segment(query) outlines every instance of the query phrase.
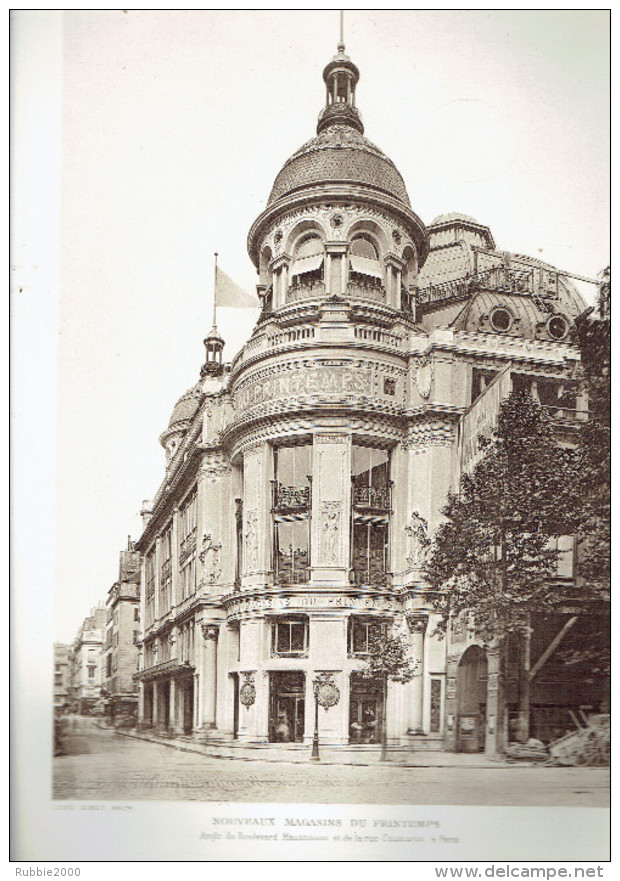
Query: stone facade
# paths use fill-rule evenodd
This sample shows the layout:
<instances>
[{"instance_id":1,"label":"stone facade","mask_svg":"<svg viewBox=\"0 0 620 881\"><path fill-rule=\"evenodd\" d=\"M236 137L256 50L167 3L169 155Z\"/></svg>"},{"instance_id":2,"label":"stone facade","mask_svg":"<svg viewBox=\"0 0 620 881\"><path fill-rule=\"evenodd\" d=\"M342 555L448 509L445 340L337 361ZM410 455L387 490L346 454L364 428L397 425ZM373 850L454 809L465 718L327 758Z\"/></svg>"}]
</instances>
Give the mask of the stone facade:
<instances>
[{"instance_id":1,"label":"stone facade","mask_svg":"<svg viewBox=\"0 0 620 881\"><path fill-rule=\"evenodd\" d=\"M108 711L113 721L118 715L137 711L138 693L137 684L134 677L138 667L138 646L140 634L140 556L130 541L127 550L121 551L119 558L119 580L109 589L106 606L106 626L103 659L103 685L106 694Z\"/></svg>"},{"instance_id":2,"label":"stone facade","mask_svg":"<svg viewBox=\"0 0 620 881\"><path fill-rule=\"evenodd\" d=\"M81 713L90 711L97 707L101 697L102 679L102 656L105 628L105 608L100 606L91 610L91 614L85 619L70 649L69 656L69 703L71 708Z\"/></svg>"},{"instance_id":3,"label":"stone facade","mask_svg":"<svg viewBox=\"0 0 620 881\"><path fill-rule=\"evenodd\" d=\"M434 240L411 208L403 182L392 163L365 138L354 100L358 71L340 49L326 71L327 101L317 137L294 155L277 178L267 207L251 228L247 247L259 273L262 313L250 339L231 364L222 364L219 337L211 338L201 384L181 399L162 438L167 454L166 478L152 502L143 504L144 532L136 546L142 557L140 596L143 631L139 673L141 724L175 732L251 742L311 741L313 730L313 681L327 673L340 699L320 716L320 738L335 744L378 742L383 729L391 741L456 749L458 667L471 637L440 639L434 634L433 600L422 578L426 541L438 524L447 493L458 486L462 460L463 418L494 376L506 370L539 391L569 443L586 407L573 384L579 356L567 333L582 305L574 288L549 267L541 289L541 263L520 258L517 265L496 248L489 229L458 214L437 220ZM407 638L417 673L410 683L384 686L360 678L372 634L389 628ZM484 249L485 275L467 267L459 276L444 268L452 243L462 239L469 250ZM477 646L487 665L484 683L498 681L495 650ZM487 714L486 740L497 742L497 709ZM560 317L554 334L547 332L552 315ZM489 709L497 691L488 685ZM434 273L421 275L427 260Z\"/></svg>"}]
</instances>

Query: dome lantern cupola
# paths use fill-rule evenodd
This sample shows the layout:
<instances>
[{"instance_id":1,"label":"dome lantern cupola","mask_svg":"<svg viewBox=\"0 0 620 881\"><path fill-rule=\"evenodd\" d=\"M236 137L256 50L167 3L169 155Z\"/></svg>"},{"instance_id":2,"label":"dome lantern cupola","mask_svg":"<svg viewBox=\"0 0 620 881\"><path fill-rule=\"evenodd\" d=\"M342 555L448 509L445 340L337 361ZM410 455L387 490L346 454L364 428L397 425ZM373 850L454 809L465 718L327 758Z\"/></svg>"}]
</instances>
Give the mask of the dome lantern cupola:
<instances>
[{"instance_id":1,"label":"dome lantern cupola","mask_svg":"<svg viewBox=\"0 0 620 881\"><path fill-rule=\"evenodd\" d=\"M358 110L355 105L355 91L360 75L357 67L344 52L345 47L341 37L337 53L324 69L323 78L326 85L326 105L319 115L317 127L317 135L332 125L348 125L363 135L364 127Z\"/></svg>"}]
</instances>

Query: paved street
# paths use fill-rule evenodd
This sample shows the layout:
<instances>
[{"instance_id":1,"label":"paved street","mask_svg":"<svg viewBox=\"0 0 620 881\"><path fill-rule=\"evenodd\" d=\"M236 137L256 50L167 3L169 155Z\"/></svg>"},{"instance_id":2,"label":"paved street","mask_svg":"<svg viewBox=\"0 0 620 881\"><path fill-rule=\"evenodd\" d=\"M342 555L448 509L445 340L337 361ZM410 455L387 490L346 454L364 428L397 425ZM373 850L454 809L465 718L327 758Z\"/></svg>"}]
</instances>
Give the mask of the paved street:
<instances>
[{"instance_id":1,"label":"paved street","mask_svg":"<svg viewBox=\"0 0 620 881\"><path fill-rule=\"evenodd\" d=\"M323 804L451 804L607 807L609 796L609 773L607 769L532 767L491 767L487 769L460 767L432 767L402 768L387 764L362 767L313 763L299 764L214 758L120 735L98 727L94 719L75 717L68 720L65 748L69 754L54 758L54 799L131 801L158 800L249 802L305 802Z\"/></svg>"}]
</instances>

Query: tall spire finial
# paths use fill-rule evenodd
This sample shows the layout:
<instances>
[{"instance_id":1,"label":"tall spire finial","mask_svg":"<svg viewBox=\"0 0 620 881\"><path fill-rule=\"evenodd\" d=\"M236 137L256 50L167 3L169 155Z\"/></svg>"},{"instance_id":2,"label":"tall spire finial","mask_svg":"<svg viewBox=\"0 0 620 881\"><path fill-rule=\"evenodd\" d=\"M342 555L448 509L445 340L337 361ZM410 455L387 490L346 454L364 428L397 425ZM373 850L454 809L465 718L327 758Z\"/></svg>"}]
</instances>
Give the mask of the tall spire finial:
<instances>
[{"instance_id":1,"label":"tall spire finial","mask_svg":"<svg viewBox=\"0 0 620 881\"><path fill-rule=\"evenodd\" d=\"M337 48L339 52L344 52L345 47L344 40L344 10L340 10L340 40Z\"/></svg>"},{"instance_id":2,"label":"tall spire finial","mask_svg":"<svg viewBox=\"0 0 620 881\"><path fill-rule=\"evenodd\" d=\"M218 252L214 252L215 263L214 266L214 283L213 306L213 327L216 328L216 311L217 289L217 264Z\"/></svg>"},{"instance_id":3,"label":"tall spire finial","mask_svg":"<svg viewBox=\"0 0 620 881\"><path fill-rule=\"evenodd\" d=\"M213 327L204 341L206 352L206 360L201 370L202 379L208 375L216 376L222 373L222 353L224 346L224 341L217 330L216 319L218 279L218 268L217 264L218 252L215 253L213 304Z\"/></svg>"}]
</instances>

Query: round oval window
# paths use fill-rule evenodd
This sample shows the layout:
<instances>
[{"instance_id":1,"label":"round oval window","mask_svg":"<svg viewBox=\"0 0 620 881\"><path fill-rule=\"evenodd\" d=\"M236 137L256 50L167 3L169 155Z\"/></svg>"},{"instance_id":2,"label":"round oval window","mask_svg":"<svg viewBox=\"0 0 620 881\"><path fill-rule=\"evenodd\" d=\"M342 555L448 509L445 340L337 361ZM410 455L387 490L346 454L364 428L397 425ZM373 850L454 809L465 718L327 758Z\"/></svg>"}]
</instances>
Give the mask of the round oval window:
<instances>
[{"instance_id":1,"label":"round oval window","mask_svg":"<svg viewBox=\"0 0 620 881\"><path fill-rule=\"evenodd\" d=\"M564 339L568 332L568 322L563 316L555 315L549 319L548 326L548 330L551 337L556 340L560 340Z\"/></svg>"},{"instance_id":2,"label":"round oval window","mask_svg":"<svg viewBox=\"0 0 620 881\"><path fill-rule=\"evenodd\" d=\"M491 325L495 331L504 332L510 329L513 319L511 313L505 308L500 307L493 310L490 320L491 321Z\"/></svg>"}]
</instances>

